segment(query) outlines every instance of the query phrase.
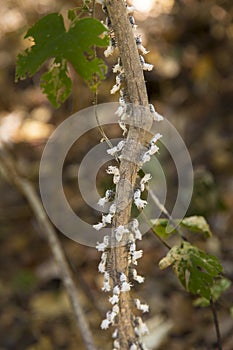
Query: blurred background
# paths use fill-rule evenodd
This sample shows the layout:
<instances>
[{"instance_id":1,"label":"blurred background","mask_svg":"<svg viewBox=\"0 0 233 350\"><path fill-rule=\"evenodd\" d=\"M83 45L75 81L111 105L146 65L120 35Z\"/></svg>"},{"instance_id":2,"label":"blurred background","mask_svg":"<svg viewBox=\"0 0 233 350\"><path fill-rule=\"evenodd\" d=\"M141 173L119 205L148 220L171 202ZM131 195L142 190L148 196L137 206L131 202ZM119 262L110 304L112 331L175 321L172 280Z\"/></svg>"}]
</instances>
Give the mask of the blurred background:
<instances>
[{"instance_id":1,"label":"blurred background","mask_svg":"<svg viewBox=\"0 0 233 350\"><path fill-rule=\"evenodd\" d=\"M154 65L153 71L144 73L150 101L155 105L156 109L173 123L183 138L191 155L194 171L194 186L193 197L187 215L205 215L215 236L206 242L196 234L189 237L191 241L220 258L227 278L233 280L233 251L232 247L233 207L232 123L233 111L233 5L231 0L134 0L134 4L138 10L134 15L144 46L151 52L145 57L147 62ZM76 328L69 303L45 236L39 227L28 204L18 191L0 176L0 315L0 350L63 350L84 349L80 335ZM39 88L40 75L47 69L45 65L34 77L14 83L16 55L29 45L23 38L28 28L47 13L60 12L66 16L67 10L80 5L81 1L39 0L5 0L0 6L0 146L4 142L8 144L19 168L38 189L38 173L40 158L47 139L54 129L66 118L75 112L93 104L94 97L82 80L71 72L73 83L73 95L58 109L54 110ZM159 271L158 262L168 252L149 232L140 244L145 251L138 268L141 274L146 276L146 282L140 287L136 286L135 293L150 305L150 313L146 318L151 328L151 346L155 349L185 350L190 349L203 350L216 349L216 338L210 309L192 308L194 297L187 295L170 271ZM102 278L96 271L100 255L95 249L79 245L58 232L77 284L82 294L82 303L100 349L111 349L110 332L101 331L99 325L108 307L107 297L101 292ZM83 138L69 151L64 168L64 187L67 198L76 212L91 223L97 222L100 215L84 204L77 190L76 177L78 165L91 146L99 142L100 135L97 129ZM232 350L233 338L233 320L230 314L233 299L231 286L217 305L224 350ZM107 62L109 67L106 79L99 88L98 103L117 101L118 97L109 93L115 78L111 69L117 58L112 57ZM109 178L98 181L101 196L109 184ZM108 130L110 138L120 136L119 129ZM103 14L99 5L95 15L103 20ZM176 184L172 182L171 193L176 193ZM171 205L168 197L167 206Z\"/></svg>"}]
</instances>

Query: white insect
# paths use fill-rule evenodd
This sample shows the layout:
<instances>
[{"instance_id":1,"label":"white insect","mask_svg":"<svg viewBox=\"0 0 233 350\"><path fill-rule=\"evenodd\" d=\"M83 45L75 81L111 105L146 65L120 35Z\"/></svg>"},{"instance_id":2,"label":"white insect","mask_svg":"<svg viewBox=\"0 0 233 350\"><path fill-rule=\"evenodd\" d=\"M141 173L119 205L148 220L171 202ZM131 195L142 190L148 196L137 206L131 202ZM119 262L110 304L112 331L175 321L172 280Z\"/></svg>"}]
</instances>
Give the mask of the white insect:
<instances>
[{"instance_id":1,"label":"white insect","mask_svg":"<svg viewBox=\"0 0 233 350\"><path fill-rule=\"evenodd\" d=\"M116 184L119 182L120 178L120 174L119 169L115 166L108 166L108 169L105 171L109 174L113 174L113 183Z\"/></svg>"},{"instance_id":2,"label":"white insect","mask_svg":"<svg viewBox=\"0 0 233 350\"><path fill-rule=\"evenodd\" d=\"M118 303L119 301L119 296L115 294L113 294L113 296L109 298L109 302L113 305Z\"/></svg>"},{"instance_id":3,"label":"white insect","mask_svg":"<svg viewBox=\"0 0 233 350\"><path fill-rule=\"evenodd\" d=\"M151 174L145 174L143 178L142 178L140 182L140 188L142 193L145 189L145 184L147 184L149 180L153 179L152 178Z\"/></svg>"},{"instance_id":4,"label":"white insect","mask_svg":"<svg viewBox=\"0 0 233 350\"><path fill-rule=\"evenodd\" d=\"M101 223L95 224L94 223L93 228L98 231L104 227L106 226L101 222Z\"/></svg>"},{"instance_id":5,"label":"white insect","mask_svg":"<svg viewBox=\"0 0 233 350\"><path fill-rule=\"evenodd\" d=\"M154 106L151 104L149 105L150 111L152 114L154 121L161 121L165 118L157 112L155 110Z\"/></svg>"},{"instance_id":6,"label":"white insect","mask_svg":"<svg viewBox=\"0 0 233 350\"><path fill-rule=\"evenodd\" d=\"M135 269L134 268L132 272L133 274L133 279L139 283L140 284L144 282L145 278L144 277L137 274L137 270Z\"/></svg>"},{"instance_id":7,"label":"white insect","mask_svg":"<svg viewBox=\"0 0 233 350\"><path fill-rule=\"evenodd\" d=\"M142 54L144 55L148 53L149 53L142 44L141 36L137 36L136 39L136 43L137 47Z\"/></svg>"},{"instance_id":8,"label":"white insect","mask_svg":"<svg viewBox=\"0 0 233 350\"><path fill-rule=\"evenodd\" d=\"M117 241L119 242L121 241L124 234L129 233L129 230L122 225L118 226L115 230L115 236Z\"/></svg>"},{"instance_id":9,"label":"white insect","mask_svg":"<svg viewBox=\"0 0 233 350\"><path fill-rule=\"evenodd\" d=\"M134 202L138 209L142 209L147 205L147 201L146 200L142 200L140 197L141 195L141 191L138 189L137 189L134 194Z\"/></svg>"},{"instance_id":10,"label":"white insect","mask_svg":"<svg viewBox=\"0 0 233 350\"><path fill-rule=\"evenodd\" d=\"M112 197L113 191L111 190L106 190L105 195L104 197L100 198L97 204L102 207L108 202L109 202L110 198Z\"/></svg>"},{"instance_id":11,"label":"white insect","mask_svg":"<svg viewBox=\"0 0 233 350\"><path fill-rule=\"evenodd\" d=\"M102 328L100 329L105 329L109 328L110 323L108 319L104 319L102 322L100 327Z\"/></svg>"},{"instance_id":12,"label":"white insect","mask_svg":"<svg viewBox=\"0 0 233 350\"><path fill-rule=\"evenodd\" d=\"M124 142L123 140L119 142L117 146L114 147L107 150L107 153L113 156L114 156L123 149L123 148L125 144L125 140Z\"/></svg>"},{"instance_id":13,"label":"white insect","mask_svg":"<svg viewBox=\"0 0 233 350\"><path fill-rule=\"evenodd\" d=\"M122 292L126 292L130 291L132 285L130 284L132 283L127 282L123 282L121 286L121 290Z\"/></svg>"},{"instance_id":14,"label":"white insect","mask_svg":"<svg viewBox=\"0 0 233 350\"><path fill-rule=\"evenodd\" d=\"M143 313L148 312L149 312L149 306L146 304L142 304L139 299L135 299L135 301L134 299L135 305L137 309L142 311Z\"/></svg>"}]
</instances>

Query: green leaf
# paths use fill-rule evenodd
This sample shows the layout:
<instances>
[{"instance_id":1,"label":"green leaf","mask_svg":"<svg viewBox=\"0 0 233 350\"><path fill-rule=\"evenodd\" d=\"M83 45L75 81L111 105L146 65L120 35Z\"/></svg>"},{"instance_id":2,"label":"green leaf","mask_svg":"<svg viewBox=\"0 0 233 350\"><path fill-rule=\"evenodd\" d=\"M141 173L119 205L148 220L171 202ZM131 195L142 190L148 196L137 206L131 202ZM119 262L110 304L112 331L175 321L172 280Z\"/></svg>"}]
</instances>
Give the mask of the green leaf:
<instances>
[{"instance_id":1,"label":"green leaf","mask_svg":"<svg viewBox=\"0 0 233 350\"><path fill-rule=\"evenodd\" d=\"M41 78L40 87L41 85L42 90L47 96L49 100L56 108L67 99L71 92L72 86L72 82L68 74L67 69L67 65L65 60L62 62L53 64L49 72L43 74Z\"/></svg>"},{"instance_id":2,"label":"green leaf","mask_svg":"<svg viewBox=\"0 0 233 350\"><path fill-rule=\"evenodd\" d=\"M186 290L190 292L201 296L209 300L211 296L211 288L213 285L215 280L214 279L219 276L223 269L217 257L208 254L187 242L182 242L180 246L175 246L168 252L167 256L160 261L159 265L160 269L164 269L172 265L174 272Z\"/></svg>"},{"instance_id":3,"label":"green leaf","mask_svg":"<svg viewBox=\"0 0 233 350\"><path fill-rule=\"evenodd\" d=\"M77 8L73 8L75 9L69 9L68 12L68 19L71 21L75 20L77 17L77 13L76 15Z\"/></svg>"},{"instance_id":4,"label":"green leaf","mask_svg":"<svg viewBox=\"0 0 233 350\"><path fill-rule=\"evenodd\" d=\"M96 86L99 80L103 79L107 70L106 66L103 60L95 57L93 46L104 47L108 45L109 39L104 35L106 28L102 23L95 19L91 18L84 18L77 21L66 31L63 18L60 14L54 13L46 16L38 21L33 27L29 29L24 38L32 37L34 41L34 45L28 49L25 50L24 54L19 54L16 67L16 80L21 79L34 75L48 59L55 58L55 62L68 61L72 64L75 70L91 87ZM46 81L50 78L57 80L50 85L53 87L59 85L65 84L64 91L68 92L68 80L67 71L65 70L59 75L53 68L49 75L43 76L43 88ZM47 88L47 94L50 96L49 88ZM57 82L61 77L61 83Z\"/></svg>"},{"instance_id":5,"label":"green leaf","mask_svg":"<svg viewBox=\"0 0 233 350\"><path fill-rule=\"evenodd\" d=\"M192 217L188 217L184 218L181 222L181 225L185 227L191 231L194 231L202 234L207 238L211 237L212 235L208 224L204 217L200 216L190 216Z\"/></svg>"},{"instance_id":6,"label":"green leaf","mask_svg":"<svg viewBox=\"0 0 233 350\"><path fill-rule=\"evenodd\" d=\"M18 56L18 60L16 66L16 79L21 79L26 78L27 74L31 76L36 73L44 62L49 58L56 57L60 54L62 55L60 45L64 38L66 34L63 18L61 15L55 14L50 14L45 17L41 19L32 27L28 31L25 36L25 38L33 37L34 41L34 45L30 48L25 50L24 55L20 54Z\"/></svg>"},{"instance_id":7,"label":"green leaf","mask_svg":"<svg viewBox=\"0 0 233 350\"><path fill-rule=\"evenodd\" d=\"M159 237L163 238L165 239L169 237L176 232L176 231L172 225L168 225L169 221L168 219L162 218L163 219L159 219L151 220L151 224L153 225L153 229Z\"/></svg>"},{"instance_id":8,"label":"green leaf","mask_svg":"<svg viewBox=\"0 0 233 350\"><path fill-rule=\"evenodd\" d=\"M210 228L208 224L203 216L191 216L185 218L181 220L179 219L175 219L174 221L177 225L178 226L182 226L191 231L197 232L202 234L207 238L211 237L212 235ZM171 225L169 220L167 219L154 219L156 220L151 220L151 224L153 225L153 229L159 237L164 238L169 238L172 234L176 233L176 229Z\"/></svg>"},{"instance_id":9,"label":"green leaf","mask_svg":"<svg viewBox=\"0 0 233 350\"><path fill-rule=\"evenodd\" d=\"M182 226L191 231L197 232L202 234L207 238L211 237L212 235L209 226L204 217L200 216L194 216L190 217L187 217L181 220L179 219L174 220L174 221L177 225L178 226ZM153 227L153 229L157 235L164 239L169 238L172 234L176 233L176 230L173 225L169 224L170 220L164 218L160 219L151 220Z\"/></svg>"},{"instance_id":10,"label":"green leaf","mask_svg":"<svg viewBox=\"0 0 233 350\"><path fill-rule=\"evenodd\" d=\"M194 306L199 307L208 307L210 304L210 300L209 300L204 297L200 297L196 299L193 303Z\"/></svg>"},{"instance_id":11,"label":"green leaf","mask_svg":"<svg viewBox=\"0 0 233 350\"><path fill-rule=\"evenodd\" d=\"M230 286L231 285L231 281L223 277L224 278L221 278L216 281L215 282L211 288L211 296L213 301L215 302L219 299L223 292L227 290ZM210 305L210 301L207 299L203 297L201 297L194 301L194 306L197 306L206 307Z\"/></svg>"}]
</instances>

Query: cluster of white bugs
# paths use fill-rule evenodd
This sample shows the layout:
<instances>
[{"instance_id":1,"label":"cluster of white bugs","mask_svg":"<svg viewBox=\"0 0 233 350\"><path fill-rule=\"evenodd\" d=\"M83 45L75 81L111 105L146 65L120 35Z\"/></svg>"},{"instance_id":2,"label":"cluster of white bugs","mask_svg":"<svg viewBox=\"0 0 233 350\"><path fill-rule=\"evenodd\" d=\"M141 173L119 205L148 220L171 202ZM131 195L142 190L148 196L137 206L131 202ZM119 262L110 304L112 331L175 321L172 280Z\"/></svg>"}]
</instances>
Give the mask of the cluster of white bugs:
<instances>
[{"instance_id":1,"label":"cluster of white bugs","mask_svg":"<svg viewBox=\"0 0 233 350\"><path fill-rule=\"evenodd\" d=\"M111 224L116 211L116 206L114 203L110 206L109 211L110 212L106 215L102 215L102 221L100 223L93 225L93 228L98 231L103 228L107 226L107 224Z\"/></svg>"},{"instance_id":2,"label":"cluster of white bugs","mask_svg":"<svg viewBox=\"0 0 233 350\"><path fill-rule=\"evenodd\" d=\"M123 140L119 142L118 145L112 148L107 150L107 153L113 156L117 155L119 151L120 152L122 150L125 144L125 141Z\"/></svg>"},{"instance_id":3,"label":"cluster of white bugs","mask_svg":"<svg viewBox=\"0 0 233 350\"><path fill-rule=\"evenodd\" d=\"M149 312L149 306L146 304L142 304L140 300L139 299L135 299L134 301L135 303L135 307L136 305L137 309L142 311L143 313L148 312Z\"/></svg>"},{"instance_id":4,"label":"cluster of white bugs","mask_svg":"<svg viewBox=\"0 0 233 350\"><path fill-rule=\"evenodd\" d=\"M107 203L109 202L112 197L113 197L114 193L112 190L108 190L105 192L105 196L99 199L98 204L101 208L102 207Z\"/></svg>"},{"instance_id":5,"label":"cluster of white bugs","mask_svg":"<svg viewBox=\"0 0 233 350\"><path fill-rule=\"evenodd\" d=\"M121 242L124 234L128 234L129 232L129 230L122 225L118 226L115 230L115 237L117 242Z\"/></svg>"},{"instance_id":6,"label":"cluster of white bugs","mask_svg":"<svg viewBox=\"0 0 233 350\"><path fill-rule=\"evenodd\" d=\"M125 79L125 74L120 57L119 56L117 64L113 67L113 71L116 75L116 79L115 83L110 92L111 94L115 94L116 92L120 91L120 97L119 102L121 107L117 112L119 118L125 114L125 106L126 102L125 100L126 94L122 85ZM132 27L135 32L135 42L139 52L139 59L143 70L150 71L153 69L153 65L145 62L144 56L150 52L143 46L142 41L142 37L136 32L137 26L135 23L135 20L133 16L133 12L137 9L133 6L129 6L126 2L126 8L128 15L129 21ZM110 19L109 20L107 8L104 0L96 0L96 3L102 4L102 9L106 16L106 20L105 24L107 28L110 32L110 40L109 45L104 52L105 57L109 57L109 56L113 55L117 47L117 43L114 36ZM126 133L124 124L120 120L120 125L123 130L125 136ZM152 108L151 111L152 114Z\"/></svg>"},{"instance_id":7,"label":"cluster of white bugs","mask_svg":"<svg viewBox=\"0 0 233 350\"><path fill-rule=\"evenodd\" d=\"M110 326L116 324L117 318L119 311L119 299L120 293L129 292L133 284L125 273L120 273L119 278L119 284L113 286L110 279L110 274L107 269L107 263L109 251L111 244L110 236L106 235L101 243L97 243L96 247L98 251L102 252L101 259L98 268L99 272L103 274L103 285L102 290L105 292L111 292L111 296L108 298L112 308L107 312L105 317L101 323L101 329L106 329ZM113 230L116 242L122 242L127 236L127 240L129 254L130 276L135 281L142 284L144 281L144 277L138 275L135 265L137 265L137 260L142 257L143 251L141 250L136 250L136 240L141 240L142 236L139 227L138 219L133 219L128 226L128 228L122 225L119 226ZM129 349L142 349L146 350L146 348L140 340L142 336L149 332L146 325L140 317L134 317L135 334L138 342L130 344ZM143 313L149 312L149 307L146 303L142 303L139 299L134 299L134 303L136 308ZM114 343L113 341L113 350L120 349L120 345L118 337L118 330L116 327L113 334ZM144 177L148 180L150 179L147 173Z\"/></svg>"},{"instance_id":8,"label":"cluster of white bugs","mask_svg":"<svg viewBox=\"0 0 233 350\"><path fill-rule=\"evenodd\" d=\"M138 341L135 343L131 343L129 347L129 350L139 350L137 349L143 350L147 350L146 346L139 340L145 335L149 333L149 331L146 325L142 320L141 317L135 317L134 319L135 329L134 327L135 333L138 337ZM143 312L147 312L148 310L148 305L144 304L141 304L141 303L138 299L134 299L136 300L135 302L136 308L138 305L139 310L140 310Z\"/></svg>"},{"instance_id":9,"label":"cluster of white bugs","mask_svg":"<svg viewBox=\"0 0 233 350\"><path fill-rule=\"evenodd\" d=\"M134 219L126 226L121 225L112 229L112 235L104 237L103 242L97 242L96 249L102 253L100 262L98 266L99 272L103 274L103 285L102 290L111 293L109 300L111 307L101 325L101 329L106 329L113 324L116 327L112 336L114 340L113 346L113 350L120 349L120 345L118 337L117 321L119 310L119 305L120 293L125 293L130 291L134 281L140 284L144 282L144 277L139 275L136 268L138 261L143 255L143 251L136 248L136 241L142 239L142 235L139 228L139 223L137 219ZM117 61L112 70L116 75L115 83L111 90L111 94L120 93L119 104L116 114L119 118L119 124L123 132L123 136L127 134L127 118L130 118L131 113L131 109L127 103L127 93L124 87L125 74L120 57ZM113 244L118 245L125 244L128 249L128 262L129 268L128 273L118 272L119 275L118 284L114 286L108 270L108 259L110 259L110 249ZM129 350L146 350L145 346L141 341L141 337L148 332L148 328L141 318L134 316L134 329L136 337L136 342L129 344ZM106 15L106 26L109 30L110 34L110 43L104 53L106 57L113 55L117 48L117 44L104 0L96 0L102 7L103 11ZM152 178L150 174L145 174L140 181L140 185L135 190L133 197L135 206L141 211L147 204L147 201L141 198L142 192L144 192L148 182ZM135 40L142 69L148 71L152 71L153 65L146 63L143 56L149 52L142 44L142 39L140 35L135 32ZM148 149L142 156L141 161L141 165L150 160L151 156L159 150L156 142L163 136L158 133L150 141ZM116 211L116 207L114 203L110 205L108 214L102 216L102 221L93 226L97 231L109 225L111 225ZM107 150L108 154L121 160L121 153L127 141L122 140L114 147ZM106 172L113 176L113 182L116 186L120 180L120 172L118 166L108 166ZM103 198L99 199L98 203L101 208L113 199L115 193L111 190L107 190ZM126 5L129 21L134 31L137 27L133 15L135 7ZM138 299L134 299L135 308L144 313L149 312L149 306ZM152 116L154 121L160 121L164 118L155 111L154 107L151 103L147 109Z\"/></svg>"},{"instance_id":10,"label":"cluster of white bugs","mask_svg":"<svg viewBox=\"0 0 233 350\"><path fill-rule=\"evenodd\" d=\"M149 182L148 181L152 179L152 178L151 174L147 173L149 174L145 174L143 178L141 179L140 184L140 189L142 193L145 189L145 185Z\"/></svg>"},{"instance_id":11,"label":"cluster of white bugs","mask_svg":"<svg viewBox=\"0 0 233 350\"><path fill-rule=\"evenodd\" d=\"M147 205L147 201L145 200L143 200L139 197L141 197L141 193L140 189L137 189L134 193L134 202L138 209L142 209Z\"/></svg>"},{"instance_id":12,"label":"cluster of white bugs","mask_svg":"<svg viewBox=\"0 0 233 350\"><path fill-rule=\"evenodd\" d=\"M140 210L142 209L148 204L146 200L141 199L141 193L145 190L147 182L152 178L151 174L145 174L143 178L141 179L140 184L140 190L139 188L135 190L134 195L134 202L137 208ZM148 150L146 153L149 152ZM144 158L144 155L143 156Z\"/></svg>"},{"instance_id":13,"label":"cluster of white bugs","mask_svg":"<svg viewBox=\"0 0 233 350\"><path fill-rule=\"evenodd\" d=\"M143 56L140 55L139 57L141 65L142 65L143 70L150 71L153 69L153 65L146 63L143 57Z\"/></svg>"},{"instance_id":14,"label":"cluster of white bugs","mask_svg":"<svg viewBox=\"0 0 233 350\"><path fill-rule=\"evenodd\" d=\"M142 159L142 164L146 163L146 162L150 161L152 155L159 151L159 147L156 144L156 142L163 136L159 133L156 133L150 141L149 145L149 149L143 154Z\"/></svg>"},{"instance_id":15,"label":"cluster of white bugs","mask_svg":"<svg viewBox=\"0 0 233 350\"><path fill-rule=\"evenodd\" d=\"M105 171L109 174L113 174L113 183L116 184L118 183L120 179L120 175L119 168L115 166L109 166L107 170Z\"/></svg>"}]
</instances>

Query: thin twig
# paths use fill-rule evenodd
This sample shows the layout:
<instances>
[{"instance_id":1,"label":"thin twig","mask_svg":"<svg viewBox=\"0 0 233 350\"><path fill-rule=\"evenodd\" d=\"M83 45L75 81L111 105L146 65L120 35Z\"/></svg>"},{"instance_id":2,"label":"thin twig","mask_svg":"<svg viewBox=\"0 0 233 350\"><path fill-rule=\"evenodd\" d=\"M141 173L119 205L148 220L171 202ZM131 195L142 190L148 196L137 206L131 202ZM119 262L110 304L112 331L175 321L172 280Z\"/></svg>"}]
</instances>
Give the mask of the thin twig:
<instances>
[{"instance_id":1,"label":"thin twig","mask_svg":"<svg viewBox=\"0 0 233 350\"><path fill-rule=\"evenodd\" d=\"M167 249L171 250L172 247L161 238L156 232L153 228L152 226L150 229L153 233L153 237L155 235L158 240L165 246L166 246ZM146 215L147 214L143 213L143 210L141 213L145 219L148 224L151 225L150 221Z\"/></svg>"},{"instance_id":2,"label":"thin twig","mask_svg":"<svg viewBox=\"0 0 233 350\"><path fill-rule=\"evenodd\" d=\"M170 221L173 227L177 232L183 240L187 241L186 237L183 236L183 232L182 231L173 218L164 205L160 202L158 198L154 193L153 191L149 189L148 192L151 196L152 199L156 205L167 217Z\"/></svg>"},{"instance_id":3,"label":"thin twig","mask_svg":"<svg viewBox=\"0 0 233 350\"><path fill-rule=\"evenodd\" d=\"M61 277L67 292L73 311L75 318L85 345L87 350L96 350L94 343L92 334L90 330L89 325L82 308L80 301L80 292L76 287L72 278L72 275L67 262L61 245L58 239L55 231L51 223L50 223L42 205L34 188L30 182L20 174L13 159L8 151L5 149L0 151L0 171L7 180L12 182L24 196L27 200L41 228L46 236L55 260L61 272Z\"/></svg>"},{"instance_id":4,"label":"thin twig","mask_svg":"<svg viewBox=\"0 0 233 350\"><path fill-rule=\"evenodd\" d=\"M212 296L210 300L210 305L213 317L216 333L217 339L217 344L218 350L222 350L222 342L220 330L219 324L218 317L216 309L215 304L213 301Z\"/></svg>"},{"instance_id":5,"label":"thin twig","mask_svg":"<svg viewBox=\"0 0 233 350\"><path fill-rule=\"evenodd\" d=\"M110 148L114 147L113 146L113 145L107 136L100 122L99 117L97 111L97 90L95 91L94 104L94 108L95 116L99 130L102 137ZM119 162L118 159L117 161Z\"/></svg>"}]
</instances>

